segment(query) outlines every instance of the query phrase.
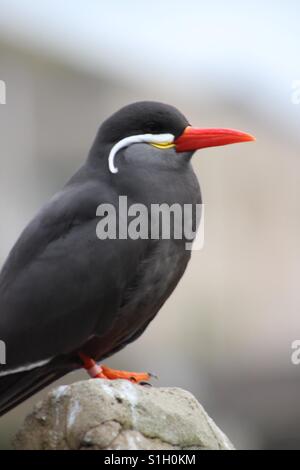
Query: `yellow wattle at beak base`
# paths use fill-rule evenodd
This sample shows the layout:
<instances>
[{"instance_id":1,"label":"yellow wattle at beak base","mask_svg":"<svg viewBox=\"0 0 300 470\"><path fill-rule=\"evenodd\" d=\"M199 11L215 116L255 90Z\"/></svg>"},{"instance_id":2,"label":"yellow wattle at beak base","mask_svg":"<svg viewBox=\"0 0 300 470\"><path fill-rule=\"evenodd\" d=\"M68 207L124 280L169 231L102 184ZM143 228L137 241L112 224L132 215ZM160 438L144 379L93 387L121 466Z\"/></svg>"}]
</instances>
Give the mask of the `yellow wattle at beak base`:
<instances>
[{"instance_id":1,"label":"yellow wattle at beak base","mask_svg":"<svg viewBox=\"0 0 300 470\"><path fill-rule=\"evenodd\" d=\"M162 149L166 149L175 147L176 146L172 143L171 143L165 142L167 143L151 143L151 145L157 148Z\"/></svg>"}]
</instances>

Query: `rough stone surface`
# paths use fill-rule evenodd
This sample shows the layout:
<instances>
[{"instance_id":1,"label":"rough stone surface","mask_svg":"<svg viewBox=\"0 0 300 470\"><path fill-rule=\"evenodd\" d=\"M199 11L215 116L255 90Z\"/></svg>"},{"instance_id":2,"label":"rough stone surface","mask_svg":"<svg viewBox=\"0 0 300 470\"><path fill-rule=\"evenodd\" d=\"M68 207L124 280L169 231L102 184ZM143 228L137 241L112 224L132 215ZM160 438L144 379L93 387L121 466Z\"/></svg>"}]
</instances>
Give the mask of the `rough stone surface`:
<instances>
[{"instance_id":1,"label":"rough stone surface","mask_svg":"<svg viewBox=\"0 0 300 470\"><path fill-rule=\"evenodd\" d=\"M32 413L28 415L21 429L14 440L14 448L19 449L32 449L36 450L51 449L79 449L83 450L98 449L120 450L125 449L165 449L234 449L228 439L207 414L203 408L189 392L176 388L158 388L136 385L126 381L89 380L55 388L42 402L36 405Z\"/></svg>"}]
</instances>

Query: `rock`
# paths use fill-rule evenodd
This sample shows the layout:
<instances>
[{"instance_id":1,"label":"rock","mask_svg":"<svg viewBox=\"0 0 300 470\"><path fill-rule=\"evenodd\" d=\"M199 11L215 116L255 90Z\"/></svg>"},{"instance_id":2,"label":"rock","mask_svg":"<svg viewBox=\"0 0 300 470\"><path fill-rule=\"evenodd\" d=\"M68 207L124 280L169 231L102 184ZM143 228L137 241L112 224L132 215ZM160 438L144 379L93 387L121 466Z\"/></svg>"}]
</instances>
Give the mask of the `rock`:
<instances>
[{"instance_id":1,"label":"rock","mask_svg":"<svg viewBox=\"0 0 300 470\"><path fill-rule=\"evenodd\" d=\"M109 381L102 380L90 380L59 387L49 393L46 399L36 405L32 413L28 415L21 429L14 440L14 448L19 449L31 449L35 450L52 449L106 449L110 450L163 449L233 449L233 445L207 414L203 408L189 392L176 388L158 388L136 385L124 380Z\"/></svg>"}]
</instances>

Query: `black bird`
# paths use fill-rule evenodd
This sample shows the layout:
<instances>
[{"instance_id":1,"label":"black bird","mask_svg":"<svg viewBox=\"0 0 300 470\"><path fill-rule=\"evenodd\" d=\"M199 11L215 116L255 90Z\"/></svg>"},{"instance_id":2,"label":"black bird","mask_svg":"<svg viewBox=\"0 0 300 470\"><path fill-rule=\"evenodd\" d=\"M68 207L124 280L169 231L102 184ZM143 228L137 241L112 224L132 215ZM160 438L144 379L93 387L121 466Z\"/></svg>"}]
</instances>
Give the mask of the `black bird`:
<instances>
[{"instance_id":1,"label":"black bird","mask_svg":"<svg viewBox=\"0 0 300 470\"><path fill-rule=\"evenodd\" d=\"M194 206L201 202L199 185L190 163L193 153L200 148L254 140L249 134L227 129L199 129L191 127L186 118L174 107L156 102L138 102L122 108L102 124L85 163L60 192L53 197L24 230L8 257L0 274L0 339L6 343L6 365L0 366L0 415L5 413L39 390L72 370L85 367L92 377L125 378L138 382L149 380L149 374L117 371L97 364L140 336L173 291L184 272L190 257L185 238L177 239L172 235L170 239L132 238L100 239L96 234L99 221L105 219L97 216L97 207L103 203L109 203L114 207L118 206L119 196L127 196L128 206L139 202L149 209L151 204L190 204Z\"/></svg>"}]
</instances>

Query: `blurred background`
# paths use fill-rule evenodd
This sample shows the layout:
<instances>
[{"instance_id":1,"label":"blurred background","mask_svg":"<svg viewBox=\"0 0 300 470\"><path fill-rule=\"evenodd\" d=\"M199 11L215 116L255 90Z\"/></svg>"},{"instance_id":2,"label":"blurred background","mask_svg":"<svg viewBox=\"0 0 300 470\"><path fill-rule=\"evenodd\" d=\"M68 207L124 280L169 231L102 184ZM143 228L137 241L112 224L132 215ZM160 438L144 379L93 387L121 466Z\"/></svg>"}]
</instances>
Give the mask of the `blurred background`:
<instances>
[{"instance_id":1,"label":"blurred background","mask_svg":"<svg viewBox=\"0 0 300 470\"><path fill-rule=\"evenodd\" d=\"M193 165L200 181L205 205L205 242L203 250L192 254L192 260L179 286L141 338L107 362L112 367L136 370L154 370L160 378L158 385L182 387L191 391L238 448L300 448L300 367L291 363L291 342L300 337L300 152L300 105L295 88L300 79L300 3L296 0L254 0L166 1L120 0L50 0L0 0L0 79L6 83L6 104L0 104L0 260L1 266L23 227L41 206L58 190L83 162L101 121L120 107L133 101L148 99L164 101L177 106L195 126L240 128L257 136L257 144L239 145L200 151L194 156ZM34 403L46 394L45 390L0 419L0 448L9 448L11 438ZM60 383L67 383L87 376L80 372L65 377Z\"/></svg>"}]
</instances>

